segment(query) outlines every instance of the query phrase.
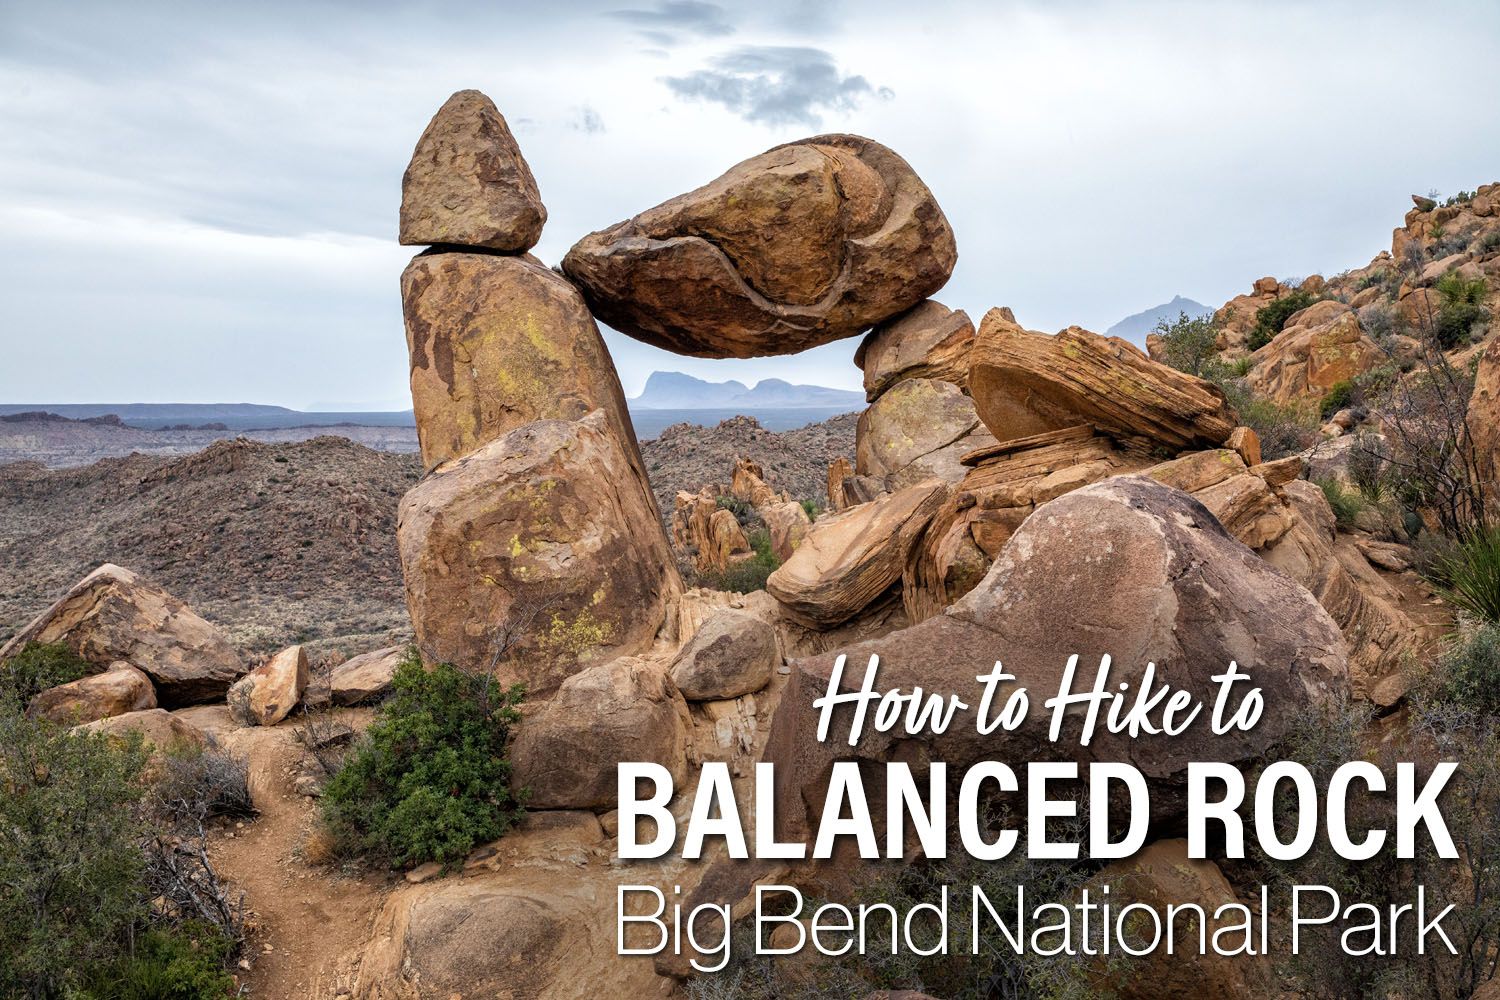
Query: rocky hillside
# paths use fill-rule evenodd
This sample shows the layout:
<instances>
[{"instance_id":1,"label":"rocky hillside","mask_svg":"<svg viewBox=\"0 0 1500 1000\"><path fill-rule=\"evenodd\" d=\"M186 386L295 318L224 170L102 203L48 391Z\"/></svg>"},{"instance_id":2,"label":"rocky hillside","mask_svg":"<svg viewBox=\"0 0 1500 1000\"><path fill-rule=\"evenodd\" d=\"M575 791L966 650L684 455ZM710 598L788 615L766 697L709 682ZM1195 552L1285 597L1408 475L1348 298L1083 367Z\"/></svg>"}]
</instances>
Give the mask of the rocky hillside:
<instances>
[{"instance_id":1,"label":"rocky hillside","mask_svg":"<svg viewBox=\"0 0 1500 1000\"><path fill-rule=\"evenodd\" d=\"M85 467L50 470L35 462L0 465L0 639L12 633L85 574L103 562L119 563L145 574L225 628L237 647L259 653L302 639L404 635L407 625L394 538L397 503L420 472L415 456L380 453L338 437L320 437L305 442L273 445L240 440L220 442L192 455L166 458L141 455L101 461Z\"/></svg>"}]
</instances>

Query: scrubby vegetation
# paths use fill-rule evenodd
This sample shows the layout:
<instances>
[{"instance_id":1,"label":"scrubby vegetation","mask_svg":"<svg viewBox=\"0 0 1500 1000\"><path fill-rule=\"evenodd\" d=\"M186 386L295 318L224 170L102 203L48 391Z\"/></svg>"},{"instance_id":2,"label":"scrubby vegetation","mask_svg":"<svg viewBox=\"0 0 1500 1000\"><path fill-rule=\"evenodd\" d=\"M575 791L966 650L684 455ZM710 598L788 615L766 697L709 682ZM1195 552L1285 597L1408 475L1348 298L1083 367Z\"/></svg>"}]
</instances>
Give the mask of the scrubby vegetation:
<instances>
[{"instance_id":1,"label":"scrubby vegetation","mask_svg":"<svg viewBox=\"0 0 1500 1000\"><path fill-rule=\"evenodd\" d=\"M1435 287L1439 300L1437 312L1433 319L1433 337L1444 350L1470 343L1477 329L1490 318L1484 303L1487 287L1483 278L1466 278L1457 271L1451 271L1439 280Z\"/></svg>"},{"instance_id":2,"label":"scrubby vegetation","mask_svg":"<svg viewBox=\"0 0 1500 1000\"><path fill-rule=\"evenodd\" d=\"M748 531L746 536L753 553L751 557L732 564L723 571L709 575L706 584L714 589L738 593L748 593L764 589L768 578L781 564L773 550L769 531L761 526Z\"/></svg>"},{"instance_id":3,"label":"scrubby vegetation","mask_svg":"<svg viewBox=\"0 0 1500 1000\"><path fill-rule=\"evenodd\" d=\"M1181 311L1176 321L1161 320L1153 332L1162 339L1162 356L1165 363L1178 370L1200 377L1207 377L1208 370L1217 361L1219 328L1211 315L1192 317Z\"/></svg>"},{"instance_id":4,"label":"scrubby vegetation","mask_svg":"<svg viewBox=\"0 0 1500 1000\"><path fill-rule=\"evenodd\" d=\"M38 643L32 642L23 647L19 654L0 665L0 698L7 697L22 709L39 693L49 688L77 680L92 672L91 665L62 643Z\"/></svg>"},{"instance_id":5,"label":"scrubby vegetation","mask_svg":"<svg viewBox=\"0 0 1500 1000\"><path fill-rule=\"evenodd\" d=\"M1256 313L1255 325L1249 337L1247 345L1252 352L1267 344L1284 330L1287 321L1292 315L1308 307L1319 299L1309 291L1298 288L1262 307Z\"/></svg>"},{"instance_id":6,"label":"scrubby vegetation","mask_svg":"<svg viewBox=\"0 0 1500 1000\"><path fill-rule=\"evenodd\" d=\"M1339 527L1346 528L1351 526L1359 513L1365 509L1364 499L1358 494L1346 488L1340 480L1330 477L1325 477L1314 480L1323 493Z\"/></svg>"},{"instance_id":7,"label":"scrubby vegetation","mask_svg":"<svg viewBox=\"0 0 1500 1000\"><path fill-rule=\"evenodd\" d=\"M465 672L448 663L426 669L414 647L395 671L391 695L361 741L349 753L342 768L330 779L322 797L323 817L338 854L363 857L395 867L435 861L448 866L460 861L477 846L500 837L524 815L524 794L511 791L508 753L511 733L520 718L516 708L525 693L520 686L505 687L488 672Z\"/></svg>"},{"instance_id":8,"label":"scrubby vegetation","mask_svg":"<svg viewBox=\"0 0 1500 1000\"><path fill-rule=\"evenodd\" d=\"M1500 528L1489 527L1475 532L1458 543L1444 561L1441 570L1441 593L1455 607L1487 623L1500 623Z\"/></svg>"}]
</instances>

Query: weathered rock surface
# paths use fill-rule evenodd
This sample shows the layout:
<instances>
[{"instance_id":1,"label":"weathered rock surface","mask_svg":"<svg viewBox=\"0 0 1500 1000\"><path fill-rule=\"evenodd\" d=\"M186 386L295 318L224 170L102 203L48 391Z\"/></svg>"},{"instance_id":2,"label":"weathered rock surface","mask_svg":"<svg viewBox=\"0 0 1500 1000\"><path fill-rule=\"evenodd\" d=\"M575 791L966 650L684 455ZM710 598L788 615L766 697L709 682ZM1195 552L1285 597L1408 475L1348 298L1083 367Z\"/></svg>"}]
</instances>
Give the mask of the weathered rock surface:
<instances>
[{"instance_id":1,"label":"weathered rock surface","mask_svg":"<svg viewBox=\"0 0 1500 1000\"><path fill-rule=\"evenodd\" d=\"M1480 357L1466 418L1475 460L1482 476L1492 482L1500 481L1500 338L1494 338L1486 347Z\"/></svg>"},{"instance_id":2,"label":"weathered rock surface","mask_svg":"<svg viewBox=\"0 0 1500 1000\"><path fill-rule=\"evenodd\" d=\"M207 739L202 731L165 709L155 708L103 718L80 726L79 730L111 736L123 737L139 733L147 744L159 751L167 752L183 748L201 748L207 746Z\"/></svg>"},{"instance_id":3,"label":"weathered rock surface","mask_svg":"<svg viewBox=\"0 0 1500 1000\"><path fill-rule=\"evenodd\" d=\"M758 618L738 611L726 610L714 614L705 620L693 638L678 655L671 667L671 678L686 699L693 701L708 701L734 698L760 690L770 681L775 667L781 662L774 628Z\"/></svg>"},{"instance_id":4,"label":"weathered rock surface","mask_svg":"<svg viewBox=\"0 0 1500 1000\"><path fill-rule=\"evenodd\" d=\"M634 657L624 657L580 671L564 680L554 696L525 719L516 736L512 752L514 786L530 790L529 807L537 809L609 809L616 804L618 763L622 761L653 761L665 766L679 785L687 774L687 736L691 725L685 701L663 666Z\"/></svg>"},{"instance_id":5,"label":"weathered rock surface","mask_svg":"<svg viewBox=\"0 0 1500 1000\"><path fill-rule=\"evenodd\" d=\"M479 668L496 661L503 680L525 682L532 694L544 694L581 668L649 648L681 583L646 484L635 475L631 460L604 414L597 410L579 421L539 421L516 429L464 457L438 468L405 496L400 507L398 538L416 641L426 659Z\"/></svg>"},{"instance_id":6,"label":"weathered rock surface","mask_svg":"<svg viewBox=\"0 0 1500 1000\"><path fill-rule=\"evenodd\" d=\"M122 661L104 672L40 692L27 707L27 716L57 723L82 724L113 716L156 708L157 703L154 689L147 675Z\"/></svg>"},{"instance_id":7,"label":"weathered rock surface","mask_svg":"<svg viewBox=\"0 0 1500 1000\"><path fill-rule=\"evenodd\" d=\"M426 469L463 455L524 424L543 419L576 420L599 408L640 467L635 434L610 354L581 296L570 282L531 259L474 253L440 253L415 256L402 275L402 297L411 369L411 389L420 445Z\"/></svg>"},{"instance_id":8,"label":"weathered rock surface","mask_svg":"<svg viewBox=\"0 0 1500 1000\"><path fill-rule=\"evenodd\" d=\"M961 480L967 471L959 459L970 452L996 443L981 425L972 400L953 382L929 378L908 378L893 385L860 415L857 429L856 474L883 480L894 490L931 477L952 483Z\"/></svg>"},{"instance_id":9,"label":"weathered rock surface","mask_svg":"<svg viewBox=\"0 0 1500 1000\"><path fill-rule=\"evenodd\" d=\"M1139 688L1147 662L1156 664L1156 680L1212 702L1217 686L1208 679L1235 660L1264 692L1265 714L1251 731L1214 735L1201 717L1176 737L1096 733L1088 747L1079 746L1076 721L1066 725L1056 745L1047 740L1048 712L1033 711L1016 731L980 736L968 711L960 712L945 734L914 742L867 730L856 748L846 745L850 714L836 715L827 742L815 741L818 711L811 704L828 690L834 654L796 661L773 724L766 759L777 763L778 829L782 835L806 835L809 808L820 802L834 759L879 761L943 759L954 769L985 759L1130 760L1154 784L1153 807L1161 816L1175 815L1187 764L1194 760L1248 761L1272 747L1306 706L1337 698L1348 689L1346 649L1338 628L1311 594L1229 536L1201 504L1182 492L1141 476L1117 476L1059 498L1033 512L1010 539L980 585L939 616L872 642L843 649L853 667L843 673L842 690L858 690L870 653L881 655L879 688L973 696L975 676L999 661L1031 692L1056 692L1070 654L1078 654L1081 676L1091 678L1103 654L1112 656L1111 683Z\"/></svg>"},{"instance_id":10,"label":"weathered rock surface","mask_svg":"<svg viewBox=\"0 0 1500 1000\"><path fill-rule=\"evenodd\" d=\"M845 509L852 504L846 492L845 484L856 475L853 464L845 456L839 456L829 465L827 484L827 494L828 510L836 513Z\"/></svg>"},{"instance_id":11,"label":"weathered rock surface","mask_svg":"<svg viewBox=\"0 0 1500 1000\"><path fill-rule=\"evenodd\" d=\"M791 557L767 579L766 590L782 604L788 617L813 627L829 627L848 621L898 581L911 549L947 495L947 487L939 481L931 480L847 510L818 519Z\"/></svg>"},{"instance_id":12,"label":"weathered rock surface","mask_svg":"<svg viewBox=\"0 0 1500 1000\"><path fill-rule=\"evenodd\" d=\"M873 402L886 390L902 380L916 378L945 380L966 389L968 379L969 355L975 336L975 327L964 310L953 310L934 300L927 300L908 311L881 324L871 331L857 349L854 360L863 372L867 401Z\"/></svg>"},{"instance_id":13,"label":"weathered rock surface","mask_svg":"<svg viewBox=\"0 0 1500 1000\"><path fill-rule=\"evenodd\" d=\"M1072 326L1053 337L1025 330L994 309L983 319L971 356L969 388L981 419L1000 442L1089 423L1121 439L1181 450L1220 446L1237 424L1222 392L1214 385L1155 362L1126 340L1103 337Z\"/></svg>"},{"instance_id":14,"label":"weathered rock surface","mask_svg":"<svg viewBox=\"0 0 1500 1000\"><path fill-rule=\"evenodd\" d=\"M740 163L709 184L582 239L565 256L562 269L580 285L595 314L615 329L669 351L701 357L749 357L792 353L856 334L921 302L946 282L957 258L952 229L928 189L900 156L872 140L850 135L824 135L780 146Z\"/></svg>"},{"instance_id":15,"label":"weathered rock surface","mask_svg":"<svg viewBox=\"0 0 1500 1000\"><path fill-rule=\"evenodd\" d=\"M1357 316L1348 306L1333 300L1324 300L1292 316L1283 331L1252 355L1254 366L1246 377L1247 383L1258 393L1282 405L1319 400L1335 385L1368 371L1384 360L1384 353L1362 330Z\"/></svg>"},{"instance_id":16,"label":"weathered rock surface","mask_svg":"<svg viewBox=\"0 0 1500 1000\"><path fill-rule=\"evenodd\" d=\"M330 694L332 703L342 706L366 704L379 700L389 691L395 671L406 654L405 646L393 646L356 656L332 668L330 680Z\"/></svg>"},{"instance_id":17,"label":"weathered rock surface","mask_svg":"<svg viewBox=\"0 0 1500 1000\"><path fill-rule=\"evenodd\" d=\"M104 670L120 660L146 673L153 681L159 702L167 708L221 698L233 680L246 669L222 632L156 585L123 567L105 563L86 577L0 649L0 662L12 657L30 642L63 642L84 659Z\"/></svg>"},{"instance_id":18,"label":"weathered rock surface","mask_svg":"<svg viewBox=\"0 0 1500 1000\"><path fill-rule=\"evenodd\" d=\"M294 645L278 653L265 663L246 674L229 689L227 700L231 709L240 720L248 724L266 726L276 725L288 716L301 700L309 682L309 663L302 645Z\"/></svg>"},{"instance_id":19,"label":"weathered rock surface","mask_svg":"<svg viewBox=\"0 0 1500 1000\"><path fill-rule=\"evenodd\" d=\"M503 116L489 98L474 89L454 93L433 117L419 140L403 178L399 241L402 245L441 244L483 247L510 253L524 253L537 243L547 216L534 178Z\"/></svg>"}]
</instances>

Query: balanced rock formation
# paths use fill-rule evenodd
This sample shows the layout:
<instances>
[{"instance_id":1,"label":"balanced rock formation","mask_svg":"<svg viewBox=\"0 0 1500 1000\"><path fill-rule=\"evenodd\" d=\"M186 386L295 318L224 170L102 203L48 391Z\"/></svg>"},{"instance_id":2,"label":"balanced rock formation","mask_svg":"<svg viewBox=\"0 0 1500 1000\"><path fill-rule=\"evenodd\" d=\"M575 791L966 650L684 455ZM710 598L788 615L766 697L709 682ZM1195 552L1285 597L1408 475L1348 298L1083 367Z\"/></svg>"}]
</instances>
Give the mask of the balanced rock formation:
<instances>
[{"instance_id":1,"label":"balanced rock formation","mask_svg":"<svg viewBox=\"0 0 1500 1000\"><path fill-rule=\"evenodd\" d=\"M474 89L454 93L435 115L419 139L403 178L399 241L402 245L445 244L490 248L508 253L524 253L537 243L547 216L534 178L502 114L488 97Z\"/></svg>"},{"instance_id":2,"label":"balanced rock formation","mask_svg":"<svg viewBox=\"0 0 1500 1000\"><path fill-rule=\"evenodd\" d=\"M294 645L278 653L265 663L251 671L235 683L228 692L227 701L234 715L248 725L273 726L286 718L301 700L309 682L309 663L302 645Z\"/></svg>"},{"instance_id":3,"label":"balanced rock formation","mask_svg":"<svg viewBox=\"0 0 1500 1000\"><path fill-rule=\"evenodd\" d=\"M612 360L595 322L574 285L530 258L450 252L417 255L402 274L402 296L410 361L413 404L424 464L427 469L465 454L526 423L544 419L577 420L596 408L603 410L620 440L634 453L637 441Z\"/></svg>"},{"instance_id":4,"label":"balanced rock formation","mask_svg":"<svg viewBox=\"0 0 1500 1000\"><path fill-rule=\"evenodd\" d=\"M1089 423L1121 439L1177 450L1220 446L1238 423L1222 392L1212 384L1151 360L1132 344L1072 327L1052 336L1025 330L996 309L984 316L971 356L969 387L980 417L1000 442Z\"/></svg>"},{"instance_id":5,"label":"balanced rock formation","mask_svg":"<svg viewBox=\"0 0 1500 1000\"><path fill-rule=\"evenodd\" d=\"M77 725L127 713L157 708L155 692L150 680L144 673L126 663L113 664L109 670L40 692L27 707L27 716L57 723Z\"/></svg>"},{"instance_id":6,"label":"balanced rock formation","mask_svg":"<svg viewBox=\"0 0 1500 1000\"><path fill-rule=\"evenodd\" d=\"M836 514L827 515L817 520L790 559L768 577L765 589L784 606L785 615L812 628L829 628L850 620L871 604L899 580L910 551L947 495L947 486L935 478Z\"/></svg>"},{"instance_id":7,"label":"balanced rock formation","mask_svg":"<svg viewBox=\"0 0 1500 1000\"><path fill-rule=\"evenodd\" d=\"M525 682L532 694L545 694L582 668L649 648L681 584L646 483L635 473L630 454L602 410L577 421L539 421L525 425L430 473L401 502L397 534L416 642L426 660L474 668L498 665L505 680Z\"/></svg>"},{"instance_id":8,"label":"balanced rock formation","mask_svg":"<svg viewBox=\"0 0 1500 1000\"><path fill-rule=\"evenodd\" d=\"M882 480L888 489L896 490L933 477L952 483L962 480L967 470L960 461L964 455L997 443L980 421L973 402L955 383L934 378L909 378L899 381L880 395L859 417L856 434L856 474Z\"/></svg>"},{"instance_id":9,"label":"balanced rock formation","mask_svg":"<svg viewBox=\"0 0 1500 1000\"><path fill-rule=\"evenodd\" d=\"M219 699L246 668L224 634L166 591L126 568L106 563L87 576L0 649L0 664L18 654L27 644L61 642L102 671L121 661L145 673L152 681L161 705L172 707Z\"/></svg>"},{"instance_id":10,"label":"balanced rock formation","mask_svg":"<svg viewBox=\"0 0 1500 1000\"><path fill-rule=\"evenodd\" d=\"M824 135L783 145L738 164L713 182L580 240L565 256L562 270L580 286L598 318L624 333L676 353L705 357L750 357L794 353L858 333L921 302L947 282L957 257L952 230L927 187L899 155L872 140L850 135Z\"/></svg>"},{"instance_id":11,"label":"balanced rock formation","mask_svg":"<svg viewBox=\"0 0 1500 1000\"><path fill-rule=\"evenodd\" d=\"M871 643L849 646L841 690L858 691L869 655L880 654L879 689L923 690L939 697L955 694L972 704L976 677L1000 661L1034 697L1057 692L1070 654L1078 654L1081 676L1090 680L1103 655L1112 656L1111 683L1139 688L1147 663L1155 663L1156 679L1212 703L1218 686L1208 679L1236 661L1264 693L1264 715L1251 731L1214 735L1203 717L1176 736L1095 732L1088 747L1079 746L1076 721L1065 725L1059 742L1048 741L1049 712L1034 710L1016 731L980 735L967 709L940 735L923 734L923 746L905 746L900 732L874 733L868 726L856 747L847 745L848 714L836 715L826 743L816 741L819 711L812 704L828 690L836 653L796 661L774 721L765 758L777 766L778 833L786 839L807 834L810 817L803 810L821 802L833 760L945 760L953 770L987 759L1130 760L1159 790L1152 803L1164 818L1175 814L1188 762L1198 760L1249 761L1275 745L1305 708L1341 697L1348 687L1345 643L1337 627L1311 594L1228 535L1213 516L1192 497L1143 476L1118 476L1075 491L1039 508L1017 529L980 585L940 615Z\"/></svg>"},{"instance_id":12,"label":"balanced rock formation","mask_svg":"<svg viewBox=\"0 0 1500 1000\"><path fill-rule=\"evenodd\" d=\"M913 378L938 379L951 382L963 389L967 387L969 356L975 337L975 327L964 310L953 310L934 300L927 300L904 313L881 324L871 331L861 343L854 357L855 364L862 369L867 401L871 402L900 380Z\"/></svg>"},{"instance_id":13,"label":"balanced rock formation","mask_svg":"<svg viewBox=\"0 0 1500 1000\"><path fill-rule=\"evenodd\" d=\"M680 651L671 668L671 677L684 697L692 702L731 699L760 690L770 681L774 670L781 660L774 628L757 617L740 611L724 610L707 617L690 642Z\"/></svg>"},{"instance_id":14,"label":"balanced rock formation","mask_svg":"<svg viewBox=\"0 0 1500 1000\"><path fill-rule=\"evenodd\" d=\"M618 762L651 761L664 765L679 785L687 775L687 736L691 723L684 699L663 666L634 657L625 657L578 672L564 680L553 697L525 719L517 732L511 756L515 787L529 789L528 806L538 809L612 809L616 803Z\"/></svg>"}]
</instances>

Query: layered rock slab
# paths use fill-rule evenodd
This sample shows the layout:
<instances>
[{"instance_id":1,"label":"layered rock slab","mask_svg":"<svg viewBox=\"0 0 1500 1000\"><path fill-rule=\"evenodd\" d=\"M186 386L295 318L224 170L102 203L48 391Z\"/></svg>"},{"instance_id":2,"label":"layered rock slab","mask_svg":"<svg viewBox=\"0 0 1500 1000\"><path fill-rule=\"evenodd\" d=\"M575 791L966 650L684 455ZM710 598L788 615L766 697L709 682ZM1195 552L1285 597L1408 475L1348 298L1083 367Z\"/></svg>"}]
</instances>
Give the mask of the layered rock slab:
<instances>
[{"instance_id":1,"label":"layered rock slab","mask_svg":"<svg viewBox=\"0 0 1500 1000\"><path fill-rule=\"evenodd\" d=\"M714 181L579 241L564 258L562 269L579 284L597 317L623 333L676 353L705 357L750 357L793 353L863 332L871 326L916 305L947 282L957 257L952 230L930 191L905 161L881 144L857 135L822 135L780 146L738 164Z\"/></svg>"}]
</instances>

